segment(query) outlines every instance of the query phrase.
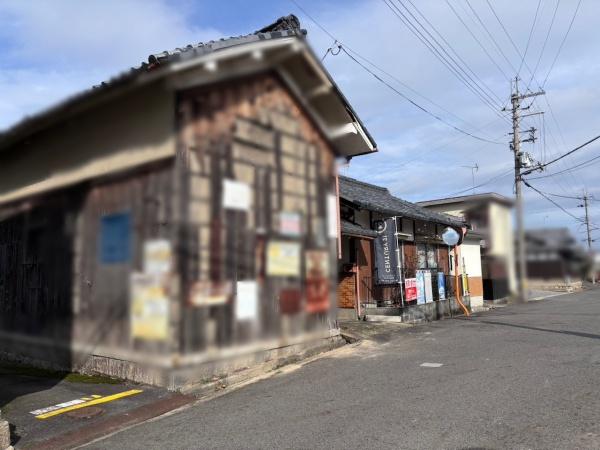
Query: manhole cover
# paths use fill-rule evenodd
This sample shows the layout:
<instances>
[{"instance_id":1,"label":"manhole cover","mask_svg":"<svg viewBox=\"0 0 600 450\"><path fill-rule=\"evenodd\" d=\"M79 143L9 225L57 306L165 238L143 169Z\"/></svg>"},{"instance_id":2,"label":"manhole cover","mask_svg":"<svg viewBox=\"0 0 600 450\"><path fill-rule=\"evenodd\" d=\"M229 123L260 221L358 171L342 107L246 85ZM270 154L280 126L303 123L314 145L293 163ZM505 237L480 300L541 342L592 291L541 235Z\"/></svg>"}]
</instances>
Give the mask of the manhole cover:
<instances>
[{"instance_id":1,"label":"manhole cover","mask_svg":"<svg viewBox=\"0 0 600 450\"><path fill-rule=\"evenodd\" d=\"M92 406L87 407L79 409L68 412L66 415L73 418L80 419L89 419L93 417L97 416L103 413L104 409L100 407Z\"/></svg>"}]
</instances>

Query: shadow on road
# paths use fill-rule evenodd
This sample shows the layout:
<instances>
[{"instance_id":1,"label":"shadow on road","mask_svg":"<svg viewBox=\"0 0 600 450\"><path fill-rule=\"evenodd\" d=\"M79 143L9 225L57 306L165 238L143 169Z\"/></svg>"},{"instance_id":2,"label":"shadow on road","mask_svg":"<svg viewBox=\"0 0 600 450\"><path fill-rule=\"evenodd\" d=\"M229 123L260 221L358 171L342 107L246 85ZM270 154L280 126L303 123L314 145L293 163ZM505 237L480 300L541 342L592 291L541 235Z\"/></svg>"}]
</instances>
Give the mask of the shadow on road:
<instances>
[{"instance_id":1,"label":"shadow on road","mask_svg":"<svg viewBox=\"0 0 600 450\"><path fill-rule=\"evenodd\" d=\"M593 339L600 339L600 335L582 332L565 330L556 330L536 327L525 325L521 325L508 323L504 322L490 321L479 320L478 323L482 323L496 325L500 325L531 330L561 334L569 335Z\"/></svg>"}]
</instances>

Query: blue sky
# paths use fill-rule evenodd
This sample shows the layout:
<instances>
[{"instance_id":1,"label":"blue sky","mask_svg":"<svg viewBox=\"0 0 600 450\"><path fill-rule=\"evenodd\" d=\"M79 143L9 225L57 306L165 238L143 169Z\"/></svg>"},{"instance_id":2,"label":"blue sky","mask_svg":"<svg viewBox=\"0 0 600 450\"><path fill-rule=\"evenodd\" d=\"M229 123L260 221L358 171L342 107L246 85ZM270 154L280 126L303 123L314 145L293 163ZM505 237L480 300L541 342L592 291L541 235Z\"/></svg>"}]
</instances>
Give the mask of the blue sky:
<instances>
[{"instance_id":1,"label":"blue sky","mask_svg":"<svg viewBox=\"0 0 600 450\"><path fill-rule=\"evenodd\" d=\"M297 13L317 54L322 55L333 42L290 1L203 1L129 0L79 1L55 0L51 2L0 0L0 129L6 128L24 117L143 61L149 54L191 43L252 32L282 15ZM329 55L324 62L377 141L379 154L354 159L344 174L389 187L394 194L413 201L446 196L467 190L472 185L469 166L478 165L475 183L496 179L476 191L493 191L512 196L511 176L500 177L511 168L512 159L507 145L488 144L463 135L427 115L373 78L342 53L336 56ZM386 78L394 87L445 120L472 133L503 142L508 141L509 124L471 92L419 42L381 0L337 1L298 0L302 7L332 34L402 82ZM537 159L549 159L599 134L600 76L600 38L597 32L600 2L584 0L565 44L545 85L546 99L538 98L530 111L545 110L544 124L538 115L524 121L524 127L546 128L546 139L526 148ZM469 1L507 57L503 57L463 0L449 0L489 53L494 64L443 0L412 0L416 6L497 99L498 108L509 99L509 83L503 73L515 75L510 66L519 67L521 60L484 0ZM516 15L513 2L490 0L519 51L528 50L521 73L526 85L539 57L536 79L541 83L551 65L579 0L561 0L544 52L542 52L556 2L543 0L527 47L538 0L522 0ZM600 183L596 174L600 164L562 175L532 181L540 190L561 195L577 195L585 188L600 198ZM532 191L526 191L527 226L568 226L582 239L581 227L575 220ZM600 154L600 143L558 163L549 173L564 169ZM582 214L577 201L557 197L553 198L575 216ZM600 211L594 202L591 211L593 219L600 224Z\"/></svg>"}]
</instances>

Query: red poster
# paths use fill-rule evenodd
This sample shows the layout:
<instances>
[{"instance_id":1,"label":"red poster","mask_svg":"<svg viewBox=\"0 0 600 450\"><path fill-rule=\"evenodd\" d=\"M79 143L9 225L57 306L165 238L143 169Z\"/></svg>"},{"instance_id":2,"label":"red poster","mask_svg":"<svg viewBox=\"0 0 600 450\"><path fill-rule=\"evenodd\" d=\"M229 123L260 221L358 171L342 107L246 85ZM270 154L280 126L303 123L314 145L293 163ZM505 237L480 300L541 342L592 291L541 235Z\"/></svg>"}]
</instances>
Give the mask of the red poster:
<instances>
[{"instance_id":1,"label":"red poster","mask_svg":"<svg viewBox=\"0 0 600 450\"><path fill-rule=\"evenodd\" d=\"M412 301L417 299L417 287L416 278L407 278L409 279L405 279L405 291L406 301Z\"/></svg>"}]
</instances>

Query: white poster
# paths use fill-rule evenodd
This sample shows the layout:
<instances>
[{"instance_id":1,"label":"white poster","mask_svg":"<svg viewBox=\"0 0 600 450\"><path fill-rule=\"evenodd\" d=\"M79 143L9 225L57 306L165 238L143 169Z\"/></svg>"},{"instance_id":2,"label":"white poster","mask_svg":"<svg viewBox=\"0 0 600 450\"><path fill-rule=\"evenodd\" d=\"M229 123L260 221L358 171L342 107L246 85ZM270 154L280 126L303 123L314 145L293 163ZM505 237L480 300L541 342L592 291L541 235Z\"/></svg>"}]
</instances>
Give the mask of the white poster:
<instances>
[{"instance_id":1,"label":"white poster","mask_svg":"<svg viewBox=\"0 0 600 450\"><path fill-rule=\"evenodd\" d=\"M148 274L165 274L170 272L171 268L171 245L169 241L165 239L156 240L146 241L144 244L144 272Z\"/></svg>"},{"instance_id":2,"label":"white poster","mask_svg":"<svg viewBox=\"0 0 600 450\"><path fill-rule=\"evenodd\" d=\"M431 272L427 271L424 273L425 293L425 299L426 303L432 302L433 301L433 297L432 280Z\"/></svg>"},{"instance_id":3,"label":"white poster","mask_svg":"<svg viewBox=\"0 0 600 450\"><path fill-rule=\"evenodd\" d=\"M327 194L327 215L328 233L328 237L334 239L338 237L338 218L337 197L332 194Z\"/></svg>"},{"instance_id":4,"label":"white poster","mask_svg":"<svg viewBox=\"0 0 600 450\"><path fill-rule=\"evenodd\" d=\"M258 286L256 281L237 281L237 291L235 307L236 320L256 320L258 316Z\"/></svg>"},{"instance_id":5,"label":"white poster","mask_svg":"<svg viewBox=\"0 0 600 450\"><path fill-rule=\"evenodd\" d=\"M251 189L249 185L245 183L227 179L224 179L223 184L223 207L226 209L231 209L243 211L249 211L251 200Z\"/></svg>"}]
</instances>

